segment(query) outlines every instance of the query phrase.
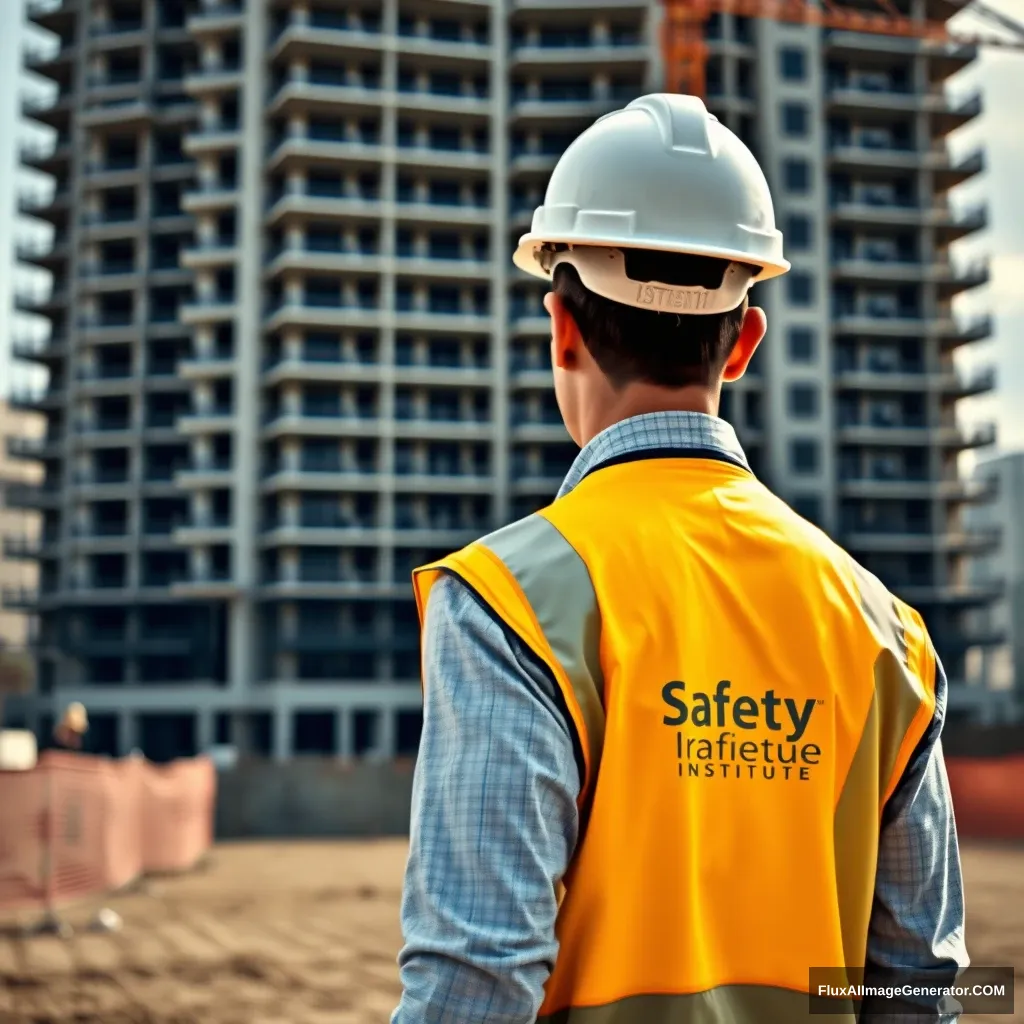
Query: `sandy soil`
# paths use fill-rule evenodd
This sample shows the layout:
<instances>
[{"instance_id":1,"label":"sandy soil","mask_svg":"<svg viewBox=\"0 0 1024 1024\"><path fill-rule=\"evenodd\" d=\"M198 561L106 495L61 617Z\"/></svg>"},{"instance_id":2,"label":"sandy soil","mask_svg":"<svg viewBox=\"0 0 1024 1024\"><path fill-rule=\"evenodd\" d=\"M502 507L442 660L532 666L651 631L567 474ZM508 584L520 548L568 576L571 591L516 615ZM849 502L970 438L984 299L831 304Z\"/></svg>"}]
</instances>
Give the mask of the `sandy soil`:
<instances>
[{"instance_id":1,"label":"sandy soil","mask_svg":"<svg viewBox=\"0 0 1024 1024\"><path fill-rule=\"evenodd\" d=\"M66 919L80 928L69 942L53 937L24 938L11 927L0 933L0 1024L364 1024L387 1021L399 992L394 960L400 944L398 906L405 849L400 841L340 843L258 843L219 845L201 869L185 877L152 880L105 902L123 917L124 929L115 935L88 934L82 929L101 903L83 904L68 910ZM1024 978L1024 847L974 846L965 849L964 864L969 909L968 940L975 962L1016 965L1018 978ZM1014 1016L964 1017L976 1024L1024 1021L1024 993Z\"/></svg>"}]
</instances>

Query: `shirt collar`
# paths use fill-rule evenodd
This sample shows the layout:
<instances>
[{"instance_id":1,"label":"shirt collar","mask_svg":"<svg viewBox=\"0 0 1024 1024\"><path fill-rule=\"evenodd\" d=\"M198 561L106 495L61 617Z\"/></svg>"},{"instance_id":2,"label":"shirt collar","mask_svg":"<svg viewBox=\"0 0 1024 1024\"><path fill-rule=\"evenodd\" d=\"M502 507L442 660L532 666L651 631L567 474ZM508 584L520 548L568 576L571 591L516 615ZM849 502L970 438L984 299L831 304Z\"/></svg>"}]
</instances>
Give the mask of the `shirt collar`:
<instances>
[{"instance_id":1,"label":"shirt collar","mask_svg":"<svg viewBox=\"0 0 1024 1024\"><path fill-rule=\"evenodd\" d=\"M686 411L662 411L634 416L615 423L598 434L583 447L575 459L556 496L561 497L570 492L594 468L609 459L649 449L680 448L707 449L719 452L749 469L749 465L732 425L720 418L703 413Z\"/></svg>"}]
</instances>

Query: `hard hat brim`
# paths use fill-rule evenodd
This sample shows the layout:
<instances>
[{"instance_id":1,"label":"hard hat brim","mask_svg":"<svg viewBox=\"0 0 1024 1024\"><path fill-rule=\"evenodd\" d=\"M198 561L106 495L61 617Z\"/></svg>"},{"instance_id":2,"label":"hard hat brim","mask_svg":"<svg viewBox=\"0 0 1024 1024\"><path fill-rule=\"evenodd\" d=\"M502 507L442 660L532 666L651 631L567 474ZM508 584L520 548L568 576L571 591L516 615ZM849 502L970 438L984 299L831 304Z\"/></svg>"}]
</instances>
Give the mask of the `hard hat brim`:
<instances>
[{"instance_id":1,"label":"hard hat brim","mask_svg":"<svg viewBox=\"0 0 1024 1024\"><path fill-rule=\"evenodd\" d=\"M565 245L627 249L641 249L715 258L733 262L747 263L761 268L761 272L753 281L757 284L789 272L791 265L787 260L770 261L755 256L747 251L695 244L682 245L662 239L637 237L624 241L620 238L599 238L592 236L582 237L566 234L560 237L543 236L529 233L520 238L519 244L513 256L515 266L534 277L549 279L551 275L541 264L536 255L537 251L545 245Z\"/></svg>"}]
</instances>

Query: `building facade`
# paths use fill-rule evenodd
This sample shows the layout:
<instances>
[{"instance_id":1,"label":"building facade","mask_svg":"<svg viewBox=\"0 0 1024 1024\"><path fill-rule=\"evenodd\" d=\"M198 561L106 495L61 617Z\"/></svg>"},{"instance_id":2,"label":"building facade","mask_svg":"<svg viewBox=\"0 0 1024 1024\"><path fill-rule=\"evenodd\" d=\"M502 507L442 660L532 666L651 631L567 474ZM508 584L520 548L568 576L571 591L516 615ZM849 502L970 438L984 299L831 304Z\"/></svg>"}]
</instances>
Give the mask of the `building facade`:
<instances>
[{"instance_id":1,"label":"building facade","mask_svg":"<svg viewBox=\"0 0 1024 1024\"><path fill-rule=\"evenodd\" d=\"M12 595L11 607L0 601L0 646L20 650L30 646L33 638L31 616L18 608L20 598L34 594L37 587L39 544L39 518L37 513L23 507L26 492L41 481L41 468L21 457L35 443L45 427L45 421L38 415L11 410L5 401L0 400L0 594Z\"/></svg>"},{"instance_id":2,"label":"building facade","mask_svg":"<svg viewBox=\"0 0 1024 1024\"><path fill-rule=\"evenodd\" d=\"M31 68L58 83L53 104L29 114L56 129L53 147L25 157L57 179L54 196L24 201L23 209L55 225L53 247L21 255L54 272L52 294L22 298L23 309L51 319L51 340L16 350L50 369L49 391L21 401L46 413L45 482L30 498L45 520L39 594L21 602L39 613L40 713L73 698L88 704L100 748L165 756L228 741L260 753L411 753L419 732L419 665L409 569L549 501L574 453L551 394L542 288L512 267L510 257L562 149L595 117L660 84L659 4L629 0L306 0L191 2L184 0L31 0L31 18L60 37L56 51L28 56ZM945 154L944 135L980 110L946 102L941 81L973 58L972 51L724 17L709 21L709 106L754 148L770 179L795 272L763 290L773 332L753 372L725 401L758 471L787 499L849 544L861 559L929 616L954 677L962 670L965 608L991 595L962 578L962 558L982 542L960 526L960 508L984 492L956 477L956 453L991 439L955 427L955 399L991 386L991 378L965 380L952 369L952 350L987 333L987 324L960 325L949 312L952 295L985 280L985 269L953 270L948 243L984 225L984 212L953 213L945 192L981 168L981 156L957 165ZM914 0L916 14L948 16L950 3Z\"/></svg>"},{"instance_id":3,"label":"building facade","mask_svg":"<svg viewBox=\"0 0 1024 1024\"><path fill-rule=\"evenodd\" d=\"M969 662L967 676L974 702L988 721L1024 718L1024 452L1014 452L985 460L976 467L974 476L979 483L994 488L997 496L994 502L969 509L968 522L973 529L999 531L1003 541L1000 550L973 560L971 578L978 586L1001 580L1003 588L1000 599L977 614L977 629L995 637L998 642L992 646L977 648Z\"/></svg>"}]
</instances>

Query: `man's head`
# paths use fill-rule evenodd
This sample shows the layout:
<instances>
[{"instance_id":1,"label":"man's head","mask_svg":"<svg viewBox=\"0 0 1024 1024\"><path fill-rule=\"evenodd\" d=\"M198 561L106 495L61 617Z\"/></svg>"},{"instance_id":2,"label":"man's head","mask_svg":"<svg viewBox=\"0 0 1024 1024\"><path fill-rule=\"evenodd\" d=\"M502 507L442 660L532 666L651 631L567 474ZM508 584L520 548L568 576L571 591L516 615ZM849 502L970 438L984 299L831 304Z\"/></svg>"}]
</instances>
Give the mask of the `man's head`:
<instances>
[{"instance_id":1,"label":"man's head","mask_svg":"<svg viewBox=\"0 0 1024 1024\"><path fill-rule=\"evenodd\" d=\"M544 300L552 325L551 354L557 401L570 434L580 446L609 424L636 413L678 408L717 413L721 383L741 377L767 328L762 310L748 306L745 284L758 268L709 257L638 249L622 249L624 279L629 281L629 294L644 307L612 300L586 287L573 263L556 261L552 275L552 290ZM680 308L698 308L715 294L738 297L738 305L722 312L678 312Z\"/></svg>"}]
</instances>

